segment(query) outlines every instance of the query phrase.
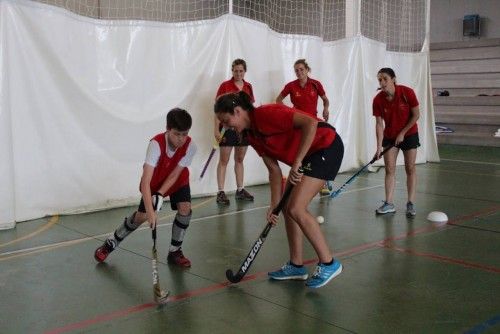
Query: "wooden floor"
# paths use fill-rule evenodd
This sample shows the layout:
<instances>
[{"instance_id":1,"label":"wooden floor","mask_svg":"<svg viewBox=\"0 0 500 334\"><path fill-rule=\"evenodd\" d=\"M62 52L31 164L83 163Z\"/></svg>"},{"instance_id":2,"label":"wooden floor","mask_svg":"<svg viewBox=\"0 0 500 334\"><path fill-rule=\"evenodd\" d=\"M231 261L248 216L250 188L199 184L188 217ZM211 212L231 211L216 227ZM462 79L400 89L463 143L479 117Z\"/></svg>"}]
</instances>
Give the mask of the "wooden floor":
<instances>
[{"instance_id":1,"label":"wooden floor","mask_svg":"<svg viewBox=\"0 0 500 334\"><path fill-rule=\"evenodd\" d=\"M134 207L70 216L57 216L21 223L14 229L0 232L0 333L343 333L500 333L500 149L442 145L440 149L442 162L418 165L417 216L413 219L405 218L406 189L404 167L397 167L396 214L377 216L373 213L384 198L384 171L362 174L336 199L316 198L309 207L312 213L326 217L322 228L336 256L344 266L343 273L321 289L308 289L299 281L270 282L266 272L278 268L288 260L287 241L282 223L273 229L244 281L231 285L225 279L226 268L237 269L264 226L269 196L267 186L250 187L257 199L252 203L236 203L232 195L230 207L219 208L212 197L193 199L193 218L185 239L184 252L194 263L190 269L184 270L168 265L166 259L173 213L167 204L162 211L159 230L160 282L171 294L166 306L159 308L152 301L151 254L151 234L148 228L137 229L102 265L95 262L92 253ZM446 225L434 225L426 219L428 213L435 210L445 212L450 219ZM316 261L314 252L307 243L305 257L310 273ZM334 188L339 187L354 171L338 175Z\"/></svg>"}]
</instances>

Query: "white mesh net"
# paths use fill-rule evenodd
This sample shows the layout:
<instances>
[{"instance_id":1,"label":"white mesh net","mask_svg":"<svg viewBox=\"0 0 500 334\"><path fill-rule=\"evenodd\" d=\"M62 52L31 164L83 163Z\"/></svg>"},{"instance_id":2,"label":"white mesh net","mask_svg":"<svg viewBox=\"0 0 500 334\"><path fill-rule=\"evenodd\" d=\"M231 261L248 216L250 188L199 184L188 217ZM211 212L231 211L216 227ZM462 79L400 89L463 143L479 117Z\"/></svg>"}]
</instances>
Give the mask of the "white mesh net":
<instances>
[{"instance_id":1,"label":"white mesh net","mask_svg":"<svg viewBox=\"0 0 500 334\"><path fill-rule=\"evenodd\" d=\"M345 0L327 0L323 1L309 0L296 1L288 0L266 0L256 1L234 0L233 7L233 13L237 15L266 23L272 29L280 33L295 34L299 34L322 37L326 41L341 39L345 37Z\"/></svg>"},{"instance_id":2,"label":"white mesh net","mask_svg":"<svg viewBox=\"0 0 500 334\"><path fill-rule=\"evenodd\" d=\"M416 52L421 50L426 36L426 0L361 0L361 34L369 38L377 40L387 44L387 49L392 51L407 52Z\"/></svg>"},{"instance_id":3,"label":"white mesh net","mask_svg":"<svg viewBox=\"0 0 500 334\"><path fill-rule=\"evenodd\" d=\"M65 8L78 14L99 19L142 20L166 22L182 22L212 19L228 13L229 9L229 4L228 0L213 0L209 1L197 0L91 0L35 0L40 2Z\"/></svg>"},{"instance_id":4,"label":"white mesh net","mask_svg":"<svg viewBox=\"0 0 500 334\"><path fill-rule=\"evenodd\" d=\"M65 8L79 14L99 19L148 20L166 22L180 22L212 19L231 12L236 15L265 23L272 29L280 33L308 35L322 37L326 42L346 38L346 0L215 0L211 1L195 0L35 0L40 2ZM387 50L406 52L417 52L421 50L426 36L426 8L427 0L360 0L360 34L387 44Z\"/></svg>"},{"instance_id":5,"label":"white mesh net","mask_svg":"<svg viewBox=\"0 0 500 334\"><path fill-rule=\"evenodd\" d=\"M342 39L346 37L346 4L346 0L328 0L323 2L323 31L322 36L325 41L332 41Z\"/></svg>"}]
</instances>

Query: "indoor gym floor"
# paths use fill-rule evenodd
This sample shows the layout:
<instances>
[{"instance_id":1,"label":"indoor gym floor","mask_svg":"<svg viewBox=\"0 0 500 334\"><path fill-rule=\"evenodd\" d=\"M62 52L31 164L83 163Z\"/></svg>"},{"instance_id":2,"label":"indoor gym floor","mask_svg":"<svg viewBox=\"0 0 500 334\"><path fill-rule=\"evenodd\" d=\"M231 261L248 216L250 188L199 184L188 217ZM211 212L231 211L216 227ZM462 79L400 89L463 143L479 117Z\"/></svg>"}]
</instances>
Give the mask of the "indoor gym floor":
<instances>
[{"instance_id":1,"label":"indoor gym floor","mask_svg":"<svg viewBox=\"0 0 500 334\"><path fill-rule=\"evenodd\" d=\"M500 333L500 149L446 145L440 147L441 163L418 164L417 215L413 220L405 218L406 188L404 167L397 168L396 203L398 213L376 217L374 210L384 198L384 170L359 176L337 199L315 197L310 207L311 213L324 216L326 221L322 228L337 257L345 267L343 273L321 289L308 289L299 281L274 282L267 279L266 273L281 266L288 258L287 244L283 223L272 230L245 280L235 285L228 284L225 278L226 268L237 270L264 226L269 196L267 185L248 188L257 196L254 203L235 203L233 195L230 207L218 208L214 197L193 199L193 217L183 248L194 265L186 270L167 265L166 257L173 214L168 203L160 213L159 242L159 276L163 288L170 290L170 301L160 309L152 301L151 252L151 230L142 228L134 233L102 264L97 264L93 257L94 250L135 207L121 208L86 214L50 217L19 223L14 230L0 231L0 333L361 333ZM446 225L436 226L426 220L427 214L436 210L446 212L450 220ZM311 273L316 259L311 247L306 242L305 257ZM337 176L335 188L339 187L354 171L350 171Z\"/></svg>"}]
</instances>

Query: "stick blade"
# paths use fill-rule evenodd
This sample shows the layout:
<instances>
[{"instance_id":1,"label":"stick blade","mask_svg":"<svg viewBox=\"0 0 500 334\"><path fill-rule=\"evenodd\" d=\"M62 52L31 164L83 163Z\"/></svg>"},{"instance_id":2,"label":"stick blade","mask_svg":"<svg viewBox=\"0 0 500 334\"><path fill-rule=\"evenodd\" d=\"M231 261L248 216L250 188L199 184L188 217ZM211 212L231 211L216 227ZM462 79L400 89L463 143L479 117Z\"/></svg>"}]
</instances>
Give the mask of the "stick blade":
<instances>
[{"instance_id":1,"label":"stick blade","mask_svg":"<svg viewBox=\"0 0 500 334\"><path fill-rule=\"evenodd\" d=\"M154 298L156 303L162 305L167 303L169 294L170 294L170 291L164 292L166 291L160 290L162 291L158 294L155 294Z\"/></svg>"},{"instance_id":2,"label":"stick blade","mask_svg":"<svg viewBox=\"0 0 500 334\"><path fill-rule=\"evenodd\" d=\"M242 278L237 276L239 275L234 275L233 271L230 269L229 268L226 272L226 278L232 283L238 283L241 279Z\"/></svg>"}]
</instances>

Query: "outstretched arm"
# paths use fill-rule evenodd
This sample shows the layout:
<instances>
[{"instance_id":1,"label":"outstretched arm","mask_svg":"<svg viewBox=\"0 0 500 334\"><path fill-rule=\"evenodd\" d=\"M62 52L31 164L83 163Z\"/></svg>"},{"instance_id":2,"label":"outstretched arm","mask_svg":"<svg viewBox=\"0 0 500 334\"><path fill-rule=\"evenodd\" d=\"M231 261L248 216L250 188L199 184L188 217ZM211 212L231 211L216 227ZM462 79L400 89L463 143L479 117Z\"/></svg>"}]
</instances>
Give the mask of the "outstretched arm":
<instances>
[{"instance_id":1,"label":"outstretched arm","mask_svg":"<svg viewBox=\"0 0 500 334\"><path fill-rule=\"evenodd\" d=\"M280 200L281 196L281 187L282 173L281 169L277 160L266 156L262 156L263 160L269 172L269 180L271 192L271 200L270 207L268 211L268 221L274 224L278 223L278 215L272 215L272 211L278 204Z\"/></svg>"},{"instance_id":2,"label":"outstretched arm","mask_svg":"<svg viewBox=\"0 0 500 334\"><path fill-rule=\"evenodd\" d=\"M409 129L416 123L419 118L420 114L419 110L419 106L414 106L416 107L410 108L410 116L408 121L405 127L401 130L396 139L395 144L396 146L401 143L404 139L404 136Z\"/></svg>"},{"instance_id":3,"label":"outstretched arm","mask_svg":"<svg viewBox=\"0 0 500 334\"><path fill-rule=\"evenodd\" d=\"M376 139L377 145L376 158L379 159L383 148L382 149L384 126L384 122L382 117L380 116L376 116Z\"/></svg>"},{"instance_id":4,"label":"outstretched arm","mask_svg":"<svg viewBox=\"0 0 500 334\"><path fill-rule=\"evenodd\" d=\"M302 134L297 155L291 169L289 177L292 184L299 183L301 179L302 173L299 172L302 162L310 148L315 136L317 128L318 121L316 119L298 112L294 112L293 117L293 124L294 128L300 129Z\"/></svg>"},{"instance_id":5,"label":"outstretched arm","mask_svg":"<svg viewBox=\"0 0 500 334\"><path fill-rule=\"evenodd\" d=\"M281 191L282 171L279 165L277 160L266 156L262 156L263 160L268 170L269 174L269 180L271 192L271 208L274 208L278 203L280 199L281 195Z\"/></svg>"},{"instance_id":6,"label":"outstretched arm","mask_svg":"<svg viewBox=\"0 0 500 334\"><path fill-rule=\"evenodd\" d=\"M142 197L146 211L147 220L153 228L156 223L156 213L153 207L152 201L152 197L150 185L154 170L155 168L145 163L143 166L143 173L141 179L140 185L140 189Z\"/></svg>"},{"instance_id":7,"label":"outstretched arm","mask_svg":"<svg viewBox=\"0 0 500 334\"><path fill-rule=\"evenodd\" d=\"M329 100L326 95L320 96L320 97L323 101L323 118L325 122L327 122L329 118Z\"/></svg>"},{"instance_id":8,"label":"outstretched arm","mask_svg":"<svg viewBox=\"0 0 500 334\"><path fill-rule=\"evenodd\" d=\"M221 133L219 129L220 127L220 122L216 116L214 116L214 136L216 140L216 142L220 142L221 140Z\"/></svg>"}]
</instances>

